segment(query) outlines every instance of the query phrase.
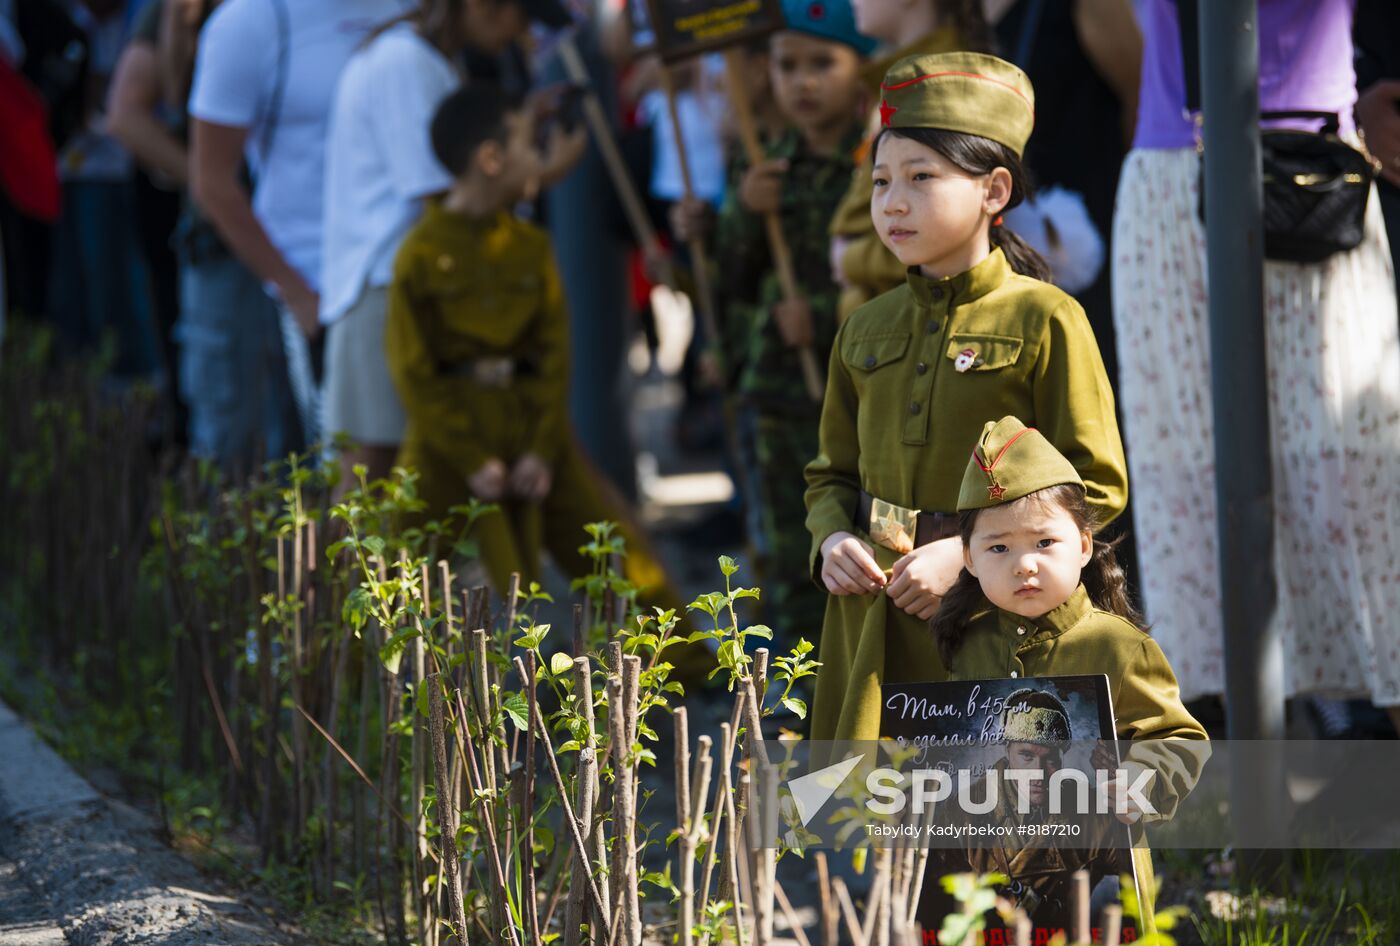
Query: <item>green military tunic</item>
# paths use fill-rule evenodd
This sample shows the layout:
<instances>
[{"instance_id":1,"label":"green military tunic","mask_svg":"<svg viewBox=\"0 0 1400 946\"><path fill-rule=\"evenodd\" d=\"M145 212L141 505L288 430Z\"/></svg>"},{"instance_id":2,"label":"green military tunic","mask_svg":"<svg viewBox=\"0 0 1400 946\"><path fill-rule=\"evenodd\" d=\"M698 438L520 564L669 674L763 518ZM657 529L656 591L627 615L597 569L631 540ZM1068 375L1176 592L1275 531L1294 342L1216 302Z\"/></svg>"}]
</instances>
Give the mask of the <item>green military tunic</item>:
<instances>
[{"instance_id":1,"label":"green military tunic","mask_svg":"<svg viewBox=\"0 0 1400 946\"><path fill-rule=\"evenodd\" d=\"M748 491L757 508L759 565L765 620L787 639L784 650L800 636L815 641L820 633L826 600L808 577L806 535L792 526L804 517L802 469L817 454L820 407L806 392L797 350L784 344L771 314L773 306L783 299L783 290L771 258L763 217L744 210L738 198L739 185L749 165L736 161L715 233L723 359L728 385L748 423L740 428L755 461ZM847 187L861 131L857 126L832 154L817 154L806 147L800 133L791 129L768 147L767 159L785 159L780 215L789 244L798 286L812 313L815 356L827 362L837 329L836 313L839 290L832 279L827 252L827 223Z\"/></svg>"},{"instance_id":2,"label":"green military tunic","mask_svg":"<svg viewBox=\"0 0 1400 946\"><path fill-rule=\"evenodd\" d=\"M833 350L820 429L820 453L805 471L812 576L819 580L821 544L836 531L852 531L859 490L900 506L932 512L954 513L967 461L987 422L1010 414L1039 429L1083 477L1089 501L1106 523L1122 512L1127 500L1126 468L1110 387L1090 325L1079 304L1055 286L1013 273L1000 250L996 250L966 273L938 281L910 272L906 284L859 308L840 329ZM945 677L928 625L898 609L883 592L828 598L811 723L812 739L873 739L878 735L881 683L938 680ZM876 544L875 559L886 570L901 556ZM976 354L972 365L958 358L968 348Z\"/></svg>"},{"instance_id":3,"label":"green military tunic","mask_svg":"<svg viewBox=\"0 0 1400 946\"><path fill-rule=\"evenodd\" d=\"M408 421L398 463L419 472L418 493L427 504L426 518L440 518L470 497L467 479L492 457L510 466L528 451L539 455L553 471L550 495L540 504L511 499L501 502L502 514L481 517L473 533L492 584L502 594L513 571L525 581L540 580L540 555L544 549L573 577L588 573L580 552L586 523L603 520L620 521L629 552L626 562L628 577L670 607L678 604L653 556L579 448L567 416L568 364L568 314L547 233L504 212L478 220L431 205L400 246L390 290L385 342L388 367L405 406ZM503 360L514 364L513 376L503 383L483 376L478 367Z\"/></svg>"}]
</instances>

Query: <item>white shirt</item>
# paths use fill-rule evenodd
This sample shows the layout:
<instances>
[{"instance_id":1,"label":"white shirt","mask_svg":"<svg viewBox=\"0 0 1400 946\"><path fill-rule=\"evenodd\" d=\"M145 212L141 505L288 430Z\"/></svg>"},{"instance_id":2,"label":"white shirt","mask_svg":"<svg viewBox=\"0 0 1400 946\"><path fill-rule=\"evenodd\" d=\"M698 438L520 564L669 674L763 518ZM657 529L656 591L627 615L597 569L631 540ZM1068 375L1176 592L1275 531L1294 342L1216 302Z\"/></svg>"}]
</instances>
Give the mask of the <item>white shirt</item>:
<instances>
[{"instance_id":1,"label":"white shirt","mask_svg":"<svg viewBox=\"0 0 1400 946\"><path fill-rule=\"evenodd\" d=\"M454 179L433 155L429 130L436 107L463 81L448 59L406 22L380 35L368 46L355 53L341 76L330 120L325 189L325 236L321 275L322 297L319 317L325 325L337 320L358 300L366 286L385 286L390 282L395 254L404 236L421 215L423 197L449 188Z\"/></svg>"},{"instance_id":2,"label":"white shirt","mask_svg":"<svg viewBox=\"0 0 1400 946\"><path fill-rule=\"evenodd\" d=\"M248 129L247 157L256 182L252 208L274 245L312 287L318 287L321 267L322 208L327 125L336 84L346 62L372 29L404 11L408 0L227 0L216 9L202 31L189 107L191 117L210 123ZM272 115L281 55L285 56L285 78L278 115ZM283 47L278 9L286 10L288 42ZM276 121L269 148L268 126Z\"/></svg>"}]
</instances>

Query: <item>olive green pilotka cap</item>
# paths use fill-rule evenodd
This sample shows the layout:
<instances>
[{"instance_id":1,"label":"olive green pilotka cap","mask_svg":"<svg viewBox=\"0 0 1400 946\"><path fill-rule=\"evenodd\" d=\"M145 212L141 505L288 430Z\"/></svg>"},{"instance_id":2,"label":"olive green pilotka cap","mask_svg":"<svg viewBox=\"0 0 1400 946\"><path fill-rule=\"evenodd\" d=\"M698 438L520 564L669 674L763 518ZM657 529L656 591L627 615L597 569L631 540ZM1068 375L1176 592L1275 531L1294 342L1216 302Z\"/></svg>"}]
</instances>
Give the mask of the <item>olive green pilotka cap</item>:
<instances>
[{"instance_id":1,"label":"olive green pilotka cap","mask_svg":"<svg viewBox=\"0 0 1400 946\"><path fill-rule=\"evenodd\" d=\"M987 508L1019 499L1029 494L1052 486L1071 483L1083 487L1083 481L1074 467L1037 429L1027 427L1015 416L1007 416L998 421L987 422L966 468L959 494L958 511Z\"/></svg>"},{"instance_id":2,"label":"olive green pilotka cap","mask_svg":"<svg viewBox=\"0 0 1400 946\"><path fill-rule=\"evenodd\" d=\"M936 128L979 136L1004 144L1020 157L1034 125L1034 91L1026 74L1014 65L991 55L971 52L954 52L907 57L897 62L888 70L881 85L882 101L879 109L882 126L892 128Z\"/></svg>"},{"instance_id":3,"label":"olive green pilotka cap","mask_svg":"<svg viewBox=\"0 0 1400 946\"><path fill-rule=\"evenodd\" d=\"M1071 741L1071 728L1067 710L1059 699L1048 692L1025 688L1014 692L1007 697L1002 717L1003 727L1002 737L1004 742L1022 742L1063 747Z\"/></svg>"}]
</instances>

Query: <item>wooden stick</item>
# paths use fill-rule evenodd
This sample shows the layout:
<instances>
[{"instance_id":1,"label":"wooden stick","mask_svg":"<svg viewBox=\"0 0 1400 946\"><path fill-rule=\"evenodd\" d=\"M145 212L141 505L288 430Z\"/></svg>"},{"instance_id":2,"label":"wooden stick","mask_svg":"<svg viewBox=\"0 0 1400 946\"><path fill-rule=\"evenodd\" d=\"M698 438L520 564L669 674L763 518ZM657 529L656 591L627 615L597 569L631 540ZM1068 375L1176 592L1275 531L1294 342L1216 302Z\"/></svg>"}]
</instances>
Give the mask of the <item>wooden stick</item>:
<instances>
[{"instance_id":1,"label":"wooden stick","mask_svg":"<svg viewBox=\"0 0 1400 946\"><path fill-rule=\"evenodd\" d=\"M705 868L700 889L701 898L697 915L704 917L710 898L709 894L718 851L725 810L725 794L732 792L730 770L734 745L733 728L728 722L721 724L720 783L711 814ZM708 946L709 932L703 932L700 939L700 946Z\"/></svg>"},{"instance_id":2,"label":"wooden stick","mask_svg":"<svg viewBox=\"0 0 1400 946\"><path fill-rule=\"evenodd\" d=\"M804 931L801 923L790 901L780 884L775 882L773 890L778 904L789 926L789 930L800 946L812 946Z\"/></svg>"},{"instance_id":3,"label":"wooden stick","mask_svg":"<svg viewBox=\"0 0 1400 946\"><path fill-rule=\"evenodd\" d=\"M847 931L852 941L853 946L867 946L868 942L863 933L854 905L851 900L849 892L842 878L838 876L832 879L831 883L847 927Z\"/></svg>"},{"instance_id":4,"label":"wooden stick","mask_svg":"<svg viewBox=\"0 0 1400 946\"><path fill-rule=\"evenodd\" d=\"M833 900L828 861L824 851L817 851L813 855L818 877L821 924L821 946L837 946L839 937L839 907Z\"/></svg>"},{"instance_id":5,"label":"wooden stick","mask_svg":"<svg viewBox=\"0 0 1400 946\"><path fill-rule=\"evenodd\" d=\"M532 711L533 726L546 746L545 755L549 765L550 772L556 786L565 822L570 827L570 837L574 844L576 856L586 862L588 859L587 848L579 828L579 821L569 800L565 784L554 755L543 716L536 701ZM589 892L596 906L601 910L603 901L591 871L586 871ZM609 937L608 926L603 918L601 930L604 941ZM515 661L518 667L522 660L516 656Z\"/></svg>"},{"instance_id":6,"label":"wooden stick","mask_svg":"<svg viewBox=\"0 0 1400 946\"><path fill-rule=\"evenodd\" d=\"M591 684L592 660L584 656L578 656L574 662L575 686L576 701L581 698L580 710L586 724L586 734L585 747L595 750L593 765L585 773L581 772L579 778L584 778L591 794L595 817L587 824L581 827L589 844L588 849L591 853L590 872L603 867L607 862L607 841L599 806L601 799L600 767L596 754L597 745L595 713ZM608 885L601 885L599 902L595 905L596 918L599 923L611 914ZM597 931L602 928L591 923L594 942L598 941Z\"/></svg>"},{"instance_id":7,"label":"wooden stick","mask_svg":"<svg viewBox=\"0 0 1400 946\"><path fill-rule=\"evenodd\" d=\"M1117 904L1110 904L1104 908L1104 924L1105 930L1103 940L1104 946L1120 946L1122 931L1122 907Z\"/></svg>"},{"instance_id":8,"label":"wooden stick","mask_svg":"<svg viewBox=\"0 0 1400 946\"><path fill-rule=\"evenodd\" d=\"M887 861L888 849L880 849L875 852L875 865L869 900L866 905L866 913L862 927L862 940L873 945L877 942L876 931L880 925L878 921L889 892Z\"/></svg>"},{"instance_id":9,"label":"wooden stick","mask_svg":"<svg viewBox=\"0 0 1400 946\"><path fill-rule=\"evenodd\" d=\"M675 752L675 783L677 830L679 834L678 854L680 869L681 889L680 946L693 946L694 907L693 852L691 843L692 817L690 794L692 776L688 728L688 715L685 706L679 706L673 713Z\"/></svg>"},{"instance_id":10,"label":"wooden stick","mask_svg":"<svg viewBox=\"0 0 1400 946\"><path fill-rule=\"evenodd\" d=\"M411 716L413 726L411 787L413 810L413 866L414 901L421 905L416 911L419 943L426 943L429 931L433 928L431 905L424 889L424 869L428 854L427 825L423 802L426 794L427 760L427 738L434 738L427 732L419 713L414 711ZM426 663L421 621L417 623L420 634L413 641L412 652L415 686L428 686L425 679ZM451 777L449 771L435 777L439 793L448 793L450 805ZM424 564L423 573L426 580L427 568Z\"/></svg>"},{"instance_id":11,"label":"wooden stick","mask_svg":"<svg viewBox=\"0 0 1400 946\"><path fill-rule=\"evenodd\" d=\"M1017 909L1015 916L1015 933L1017 946L1032 946L1033 925L1029 916L1022 909Z\"/></svg>"},{"instance_id":12,"label":"wooden stick","mask_svg":"<svg viewBox=\"0 0 1400 946\"><path fill-rule=\"evenodd\" d=\"M720 340L708 265L708 257L703 239L696 237L687 242L691 258L697 306L706 335L711 344L719 345ZM694 186L685 143L685 138L678 108L674 78L669 66L663 62L659 65L658 79L668 104L668 114L673 131L685 199L689 202L694 196Z\"/></svg>"},{"instance_id":13,"label":"wooden stick","mask_svg":"<svg viewBox=\"0 0 1400 946\"><path fill-rule=\"evenodd\" d=\"M524 870L523 909L529 924L531 943L540 942L540 927L533 847L534 833L533 829L535 780L535 729L531 725L526 732L525 768L525 788L522 809L522 817L524 836L523 866ZM536 687L537 679L535 654L531 652L526 654L523 668L519 658L515 658L517 668L524 671L521 676L521 681L526 690L529 717L533 717L538 710ZM541 735L545 742L549 742L547 731Z\"/></svg>"},{"instance_id":14,"label":"wooden stick","mask_svg":"<svg viewBox=\"0 0 1400 946\"><path fill-rule=\"evenodd\" d=\"M468 938L464 903L455 838L457 829L457 818L449 784L444 723L444 710L440 674L434 674L428 678L429 725L433 748L434 769L437 781L437 797L441 829L442 867L446 881L450 911L458 940L463 946L467 946Z\"/></svg>"},{"instance_id":15,"label":"wooden stick","mask_svg":"<svg viewBox=\"0 0 1400 946\"><path fill-rule=\"evenodd\" d=\"M1090 880L1089 873L1085 870L1080 870L1071 875L1076 903L1074 937L1074 943L1090 943Z\"/></svg>"},{"instance_id":16,"label":"wooden stick","mask_svg":"<svg viewBox=\"0 0 1400 946\"><path fill-rule=\"evenodd\" d=\"M742 144L751 168L764 162L765 157L756 129L748 96L741 48L731 47L725 51L729 95L734 108ZM764 216L769 245L785 301L789 302L800 301L803 297L797 282L791 251L783 232L781 218L777 212L768 212ZM824 391L824 382L820 364L811 345L803 345L798 350L805 386L810 398L815 402L821 403Z\"/></svg>"},{"instance_id":17,"label":"wooden stick","mask_svg":"<svg viewBox=\"0 0 1400 946\"><path fill-rule=\"evenodd\" d=\"M498 892L507 890L504 870L500 855L501 846L496 835L491 803L480 793L484 787L483 774L476 764L475 755L461 733L465 729L466 707L459 690L455 693L460 721L458 729L459 735L459 749L466 757L469 786L477 800L481 821L486 837L490 865L493 869ZM505 919L497 926L496 935L499 935L500 925L505 927L511 946L520 946L515 927L501 904L501 896L490 900L494 906L492 913L496 920ZM490 746L483 746L482 756L490 756Z\"/></svg>"},{"instance_id":18,"label":"wooden stick","mask_svg":"<svg viewBox=\"0 0 1400 946\"><path fill-rule=\"evenodd\" d=\"M561 63L570 82L583 88L582 111L623 208L634 237L645 254L658 259L665 255L645 204L633 180L612 132L612 126L597 95L589 73L572 37L566 37L556 46ZM665 283L675 289L674 276L667 268Z\"/></svg>"}]
</instances>

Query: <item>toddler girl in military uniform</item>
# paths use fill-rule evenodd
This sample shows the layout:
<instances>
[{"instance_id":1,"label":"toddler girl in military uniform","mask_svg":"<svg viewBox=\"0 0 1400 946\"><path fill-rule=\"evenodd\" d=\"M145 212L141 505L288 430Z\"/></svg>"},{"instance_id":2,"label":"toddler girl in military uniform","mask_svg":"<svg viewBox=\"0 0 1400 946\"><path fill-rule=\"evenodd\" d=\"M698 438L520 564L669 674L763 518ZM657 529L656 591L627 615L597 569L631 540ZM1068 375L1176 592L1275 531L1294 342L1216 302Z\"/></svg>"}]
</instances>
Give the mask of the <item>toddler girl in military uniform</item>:
<instances>
[{"instance_id":1,"label":"toddler girl in military uniform","mask_svg":"<svg viewBox=\"0 0 1400 946\"><path fill-rule=\"evenodd\" d=\"M1126 470L1110 386L1088 319L1073 298L1039 278L1047 274L1043 261L1002 225L1001 213L1024 199L1026 188L1020 157L1033 125L1033 92L1024 72L1001 60L974 52L910 57L892 66L881 86L883 130L873 146L871 215L881 239L907 268L906 283L858 308L841 327L834 344L819 434L820 454L805 469L812 574L828 591L810 735L814 739L874 739L879 733L880 683L942 679L945 671L926 625L963 565L955 514L967 445L975 441L985 422L1010 414L1040 428L1083 477L1087 502L1104 525L1122 511L1127 501Z\"/></svg>"},{"instance_id":2,"label":"toddler girl in military uniform","mask_svg":"<svg viewBox=\"0 0 1400 946\"><path fill-rule=\"evenodd\" d=\"M1079 472L1041 433L1011 416L987 423L965 468L957 503L963 566L932 622L932 635L951 680L1107 674L1118 739L1133 740L1124 757L1124 768L1142 766L1156 772L1148 793L1153 818L1170 817L1195 782L1208 751L1205 731L1182 704L1175 676L1159 645L1140 628L1111 545L1093 538L1099 521ZM1132 849L1140 886L1150 901L1152 888L1151 861L1145 846ZM1045 893L1068 882L1067 871L1048 871L1027 881L1028 887ZM1143 816L1119 782L1110 782L1109 798L1123 797L1120 819L1131 823ZM1094 759L1097 768L1114 769L1118 762L1100 750ZM1038 926L1051 918L1032 916ZM1070 903L1068 897L1044 899Z\"/></svg>"}]
</instances>

